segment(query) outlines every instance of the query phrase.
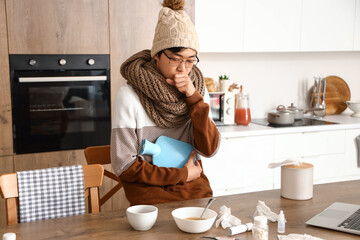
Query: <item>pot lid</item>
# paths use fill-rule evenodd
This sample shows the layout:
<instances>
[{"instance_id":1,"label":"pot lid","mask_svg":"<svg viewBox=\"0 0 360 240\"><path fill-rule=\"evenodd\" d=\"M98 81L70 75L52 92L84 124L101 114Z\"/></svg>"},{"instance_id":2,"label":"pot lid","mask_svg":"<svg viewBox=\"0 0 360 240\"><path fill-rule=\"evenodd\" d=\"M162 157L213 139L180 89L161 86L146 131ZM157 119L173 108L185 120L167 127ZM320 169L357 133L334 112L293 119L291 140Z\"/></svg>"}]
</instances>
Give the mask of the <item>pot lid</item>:
<instances>
[{"instance_id":1,"label":"pot lid","mask_svg":"<svg viewBox=\"0 0 360 240\"><path fill-rule=\"evenodd\" d=\"M294 114L294 112L290 110L287 110L285 106L283 105L278 105L276 109L269 112L269 114L273 114L288 115Z\"/></svg>"},{"instance_id":2,"label":"pot lid","mask_svg":"<svg viewBox=\"0 0 360 240\"><path fill-rule=\"evenodd\" d=\"M300 109L293 105L295 104L291 103L291 105L287 107L288 110L295 111L302 111L302 109Z\"/></svg>"},{"instance_id":3,"label":"pot lid","mask_svg":"<svg viewBox=\"0 0 360 240\"><path fill-rule=\"evenodd\" d=\"M287 110L286 107L283 105L278 105L276 109L276 112L289 112L288 108Z\"/></svg>"}]
</instances>

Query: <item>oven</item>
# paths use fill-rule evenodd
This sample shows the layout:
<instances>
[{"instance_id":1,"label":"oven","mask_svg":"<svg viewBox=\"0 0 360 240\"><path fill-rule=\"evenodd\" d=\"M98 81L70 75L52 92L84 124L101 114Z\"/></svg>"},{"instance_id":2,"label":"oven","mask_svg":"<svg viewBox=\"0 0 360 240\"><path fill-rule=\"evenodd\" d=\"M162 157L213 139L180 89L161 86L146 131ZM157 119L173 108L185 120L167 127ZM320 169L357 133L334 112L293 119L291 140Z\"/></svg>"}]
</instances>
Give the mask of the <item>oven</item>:
<instances>
[{"instance_id":1,"label":"oven","mask_svg":"<svg viewBox=\"0 0 360 240\"><path fill-rule=\"evenodd\" d=\"M109 55L98 54L94 55L84 55L9 55L10 65L13 130L14 152L18 154L80 149L96 145L106 145L110 143L111 120L110 80Z\"/></svg>"}]
</instances>

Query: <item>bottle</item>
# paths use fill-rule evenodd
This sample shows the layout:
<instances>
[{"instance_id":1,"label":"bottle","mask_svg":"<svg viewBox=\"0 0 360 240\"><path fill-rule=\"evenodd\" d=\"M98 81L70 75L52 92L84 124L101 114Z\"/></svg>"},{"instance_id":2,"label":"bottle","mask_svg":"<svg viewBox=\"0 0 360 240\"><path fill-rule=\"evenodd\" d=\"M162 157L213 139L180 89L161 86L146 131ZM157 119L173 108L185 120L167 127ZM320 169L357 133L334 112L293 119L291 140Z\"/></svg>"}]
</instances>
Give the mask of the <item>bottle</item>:
<instances>
[{"instance_id":1,"label":"bottle","mask_svg":"<svg viewBox=\"0 0 360 240\"><path fill-rule=\"evenodd\" d=\"M241 92L237 94L236 104L235 121L237 125L243 125L247 126L251 121L250 109L249 102L249 96L248 94L244 94Z\"/></svg>"},{"instance_id":2,"label":"bottle","mask_svg":"<svg viewBox=\"0 0 360 240\"><path fill-rule=\"evenodd\" d=\"M231 227L228 230L228 235L230 236L234 235L248 231L251 231L253 226L253 224L251 223L245 223L247 224L243 224Z\"/></svg>"},{"instance_id":3,"label":"bottle","mask_svg":"<svg viewBox=\"0 0 360 240\"><path fill-rule=\"evenodd\" d=\"M282 210L280 210L280 212L278 222L278 233L285 233L285 218L284 214Z\"/></svg>"},{"instance_id":4,"label":"bottle","mask_svg":"<svg viewBox=\"0 0 360 240\"><path fill-rule=\"evenodd\" d=\"M269 231L267 223L267 218L264 216L258 216L254 217L254 224L252 228L252 240L268 240Z\"/></svg>"}]
</instances>

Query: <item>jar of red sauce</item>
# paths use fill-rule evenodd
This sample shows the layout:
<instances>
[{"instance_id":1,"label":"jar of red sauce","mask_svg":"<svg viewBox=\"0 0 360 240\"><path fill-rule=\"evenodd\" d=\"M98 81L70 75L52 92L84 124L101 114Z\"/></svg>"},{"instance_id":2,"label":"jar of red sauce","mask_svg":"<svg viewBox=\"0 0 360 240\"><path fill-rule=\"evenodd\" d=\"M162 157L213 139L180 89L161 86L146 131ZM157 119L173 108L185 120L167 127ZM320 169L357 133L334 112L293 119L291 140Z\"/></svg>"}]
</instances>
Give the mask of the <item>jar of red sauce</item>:
<instances>
[{"instance_id":1,"label":"jar of red sauce","mask_svg":"<svg viewBox=\"0 0 360 240\"><path fill-rule=\"evenodd\" d=\"M247 126L251 121L250 107L249 102L249 95L247 94L238 93L237 95L236 104L235 121L237 125L243 125Z\"/></svg>"}]
</instances>

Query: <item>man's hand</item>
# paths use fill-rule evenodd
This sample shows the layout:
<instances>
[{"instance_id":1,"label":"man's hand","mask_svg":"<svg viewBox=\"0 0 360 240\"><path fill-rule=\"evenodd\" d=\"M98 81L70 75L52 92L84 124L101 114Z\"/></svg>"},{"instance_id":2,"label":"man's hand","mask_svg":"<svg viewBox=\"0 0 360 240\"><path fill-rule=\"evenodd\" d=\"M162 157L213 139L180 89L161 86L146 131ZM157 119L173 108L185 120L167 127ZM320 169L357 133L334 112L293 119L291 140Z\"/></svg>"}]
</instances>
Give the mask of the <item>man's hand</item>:
<instances>
[{"instance_id":1,"label":"man's hand","mask_svg":"<svg viewBox=\"0 0 360 240\"><path fill-rule=\"evenodd\" d=\"M174 79L166 79L167 83L175 87L181 92L187 96L185 97L189 97L194 94L195 90L195 88L189 76L185 74L175 74L174 77Z\"/></svg>"},{"instance_id":2,"label":"man's hand","mask_svg":"<svg viewBox=\"0 0 360 240\"><path fill-rule=\"evenodd\" d=\"M185 165L188 171L188 176L186 181L189 182L194 180L201 176L200 175L202 171L202 169L198 161L196 159L195 165L193 161L195 155L195 151L193 150L191 153L187 162Z\"/></svg>"}]
</instances>

